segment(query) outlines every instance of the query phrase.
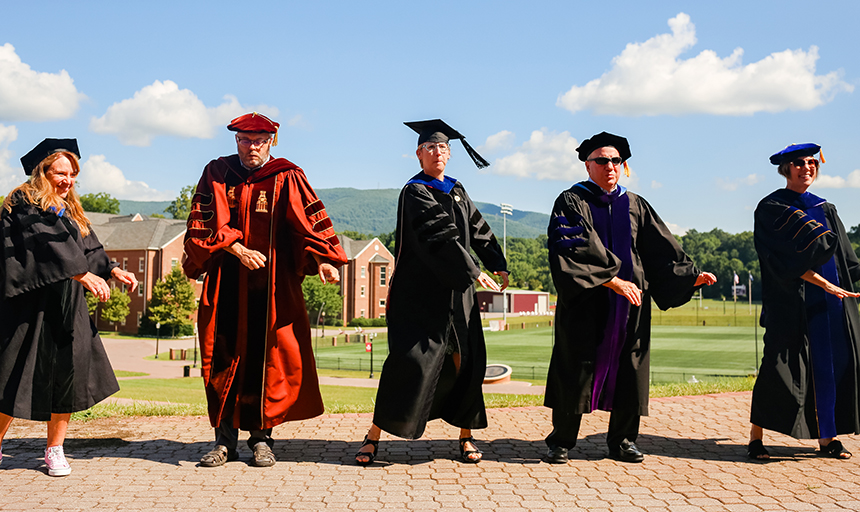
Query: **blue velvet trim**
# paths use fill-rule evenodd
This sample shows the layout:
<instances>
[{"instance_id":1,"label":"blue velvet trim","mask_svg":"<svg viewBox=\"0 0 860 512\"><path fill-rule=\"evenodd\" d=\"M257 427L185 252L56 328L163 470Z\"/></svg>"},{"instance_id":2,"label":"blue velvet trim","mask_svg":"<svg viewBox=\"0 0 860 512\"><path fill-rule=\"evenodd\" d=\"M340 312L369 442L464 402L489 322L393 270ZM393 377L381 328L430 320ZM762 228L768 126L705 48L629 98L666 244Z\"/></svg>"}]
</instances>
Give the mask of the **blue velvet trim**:
<instances>
[{"instance_id":1,"label":"blue velvet trim","mask_svg":"<svg viewBox=\"0 0 860 512\"><path fill-rule=\"evenodd\" d=\"M444 181L433 178L422 172L408 181L406 185L416 183L425 185L441 191L446 194L449 194L457 182L455 178L448 176L444 176Z\"/></svg>"}]
</instances>

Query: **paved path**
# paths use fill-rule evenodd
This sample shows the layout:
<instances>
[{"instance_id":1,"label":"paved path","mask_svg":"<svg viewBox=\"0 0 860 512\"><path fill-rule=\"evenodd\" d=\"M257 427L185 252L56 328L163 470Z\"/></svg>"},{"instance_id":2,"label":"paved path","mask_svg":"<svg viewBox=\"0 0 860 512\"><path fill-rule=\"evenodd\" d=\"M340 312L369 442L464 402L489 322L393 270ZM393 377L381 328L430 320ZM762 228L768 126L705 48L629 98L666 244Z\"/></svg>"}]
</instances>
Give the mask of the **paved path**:
<instances>
[{"instance_id":1,"label":"paved path","mask_svg":"<svg viewBox=\"0 0 860 512\"><path fill-rule=\"evenodd\" d=\"M370 415L330 415L275 428L277 466L260 469L247 465L248 449L241 451L242 459L219 468L199 468L196 461L211 447L212 433L205 418L121 418L72 423L66 445L74 472L66 478L48 478L41 460L44 444L44 424L15 420L2 447L7 455L0 465L0 510L161 510L206 511L275 509L280 510L450 510L491 511L550 510L675 511L860 510L860 440L853 436L842 437L847 448L857 454L852 461L817 458L812 442L802 442L778 434L767 437L774 460L768 463L749 462L745 457L749 393L654 399L651 417L643 418L640 447L649 453L643 464L624 464L605 458L604 437L608 415L600 412L584 417L580 443L568 464L552 465L539 461L544 449L543 438L550 429L550 412L542 407L489 410L490 428L476 433L486 458L476 466L455 461L457 429L437 421L431 422L423 439L411 442L384 436L380 449L380 461L366 469L350 463L370 420Z\"/></svg>"}]
</instances>

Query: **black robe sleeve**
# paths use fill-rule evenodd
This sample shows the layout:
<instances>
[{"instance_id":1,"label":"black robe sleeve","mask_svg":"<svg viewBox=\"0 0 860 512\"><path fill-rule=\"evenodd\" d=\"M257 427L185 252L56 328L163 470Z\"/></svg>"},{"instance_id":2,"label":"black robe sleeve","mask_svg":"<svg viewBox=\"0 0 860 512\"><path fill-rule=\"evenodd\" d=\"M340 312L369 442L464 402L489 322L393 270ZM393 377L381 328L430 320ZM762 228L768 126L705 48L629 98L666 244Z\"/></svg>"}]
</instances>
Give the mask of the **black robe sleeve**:
<instances>
[{"instance_id":1,"label":"black robe sleeve","mask_svg":"<svg viewBox=\"0 0 860 512\"><path fill-rule=\"evenodd\" d=\"M401 212L404 232L410 232L414 239L418 259L422 261L430 279L435 279L446 287L462 293L472 285L480 274L480 270L467 248L461 244L460 234L456 224L449 214L436 200L425 186L413 184L404 187Z\"/></svg>"},{"instance_id":2,"label":"black robe sleeve","mask_svg":"<svg viewBox=\"0 0 860 512\"><path fill-rule=\"evenodd\" d=\"M639 253L651 296L660 309L664 310L674 307L678 307L688 302L697 288L694 284L700 273L691 260L684 252L675 238L663 221L644 198L636 196L640 214L640 221L635 245Z\"/></svg>"},{"instance_id":3,"label":"black robe sleeve","mask_svg":"<svg viewBox=\"0 0 860 512\"><path fill-rule=\"evenodd\" d=\"M557 198L552 211L547 233L550 270L556 289L568 299L575 299L585 292L608 282L617 275L621 267L621 260L604 246L589 219L588 205L571 191L565 191Z\"/></svg>"},{"instance_id":4,"label":"black robe sleeve","mask_svg":"<svg viewBox=\"0 0 860 512\"><path fill-rule=\"evenodd\" d=\"M110 260L94 231L90 227L90 232L88 236L83 239L83 248L87 261L89 271L105 280L111 279L111 269L119 267L119 263Z\"/></svg>"},{"instance_id":5,"label":"black robe sleeve","mask_svg":"<svg viewBox=\"0 0 860 512\"><path fill-rule=\"evenodd\" d=\"M507 263L503 251L489 225L463 188L462 192L464 195L467 203L471 244L471 248L476 254L487 269L491 272L507 272Z\"/></svg>"},{"instance_id":6,"label":"black robe sleeve","mask_svg":"<svg viewBox=\"0 0 860 512\"><path fill-rule=\"evenodd\" d=\"M89 270L88 258L80 243L80 234L75 223L66 217L58 217L55 213L42 211L21 198L11 211L2 211L2 221L4 256L4 297L8 298L85 273Z\"/></svg>"},{"instance_id":7,"label":"black robe sleeve","mask_svg":"<svg viewBox=\"0 0 860 512\"><path fill-rule=\"evenodd\" d=\"M785 282L797 280L807 271L828 261L833 255L837 248L838 237L830 229L814 220L803 211L793 206L771 199L766 198L760 202L755 212L755 221L754 240L762 267L768 267L775 277Z\"/></svg>"}]
</instances>

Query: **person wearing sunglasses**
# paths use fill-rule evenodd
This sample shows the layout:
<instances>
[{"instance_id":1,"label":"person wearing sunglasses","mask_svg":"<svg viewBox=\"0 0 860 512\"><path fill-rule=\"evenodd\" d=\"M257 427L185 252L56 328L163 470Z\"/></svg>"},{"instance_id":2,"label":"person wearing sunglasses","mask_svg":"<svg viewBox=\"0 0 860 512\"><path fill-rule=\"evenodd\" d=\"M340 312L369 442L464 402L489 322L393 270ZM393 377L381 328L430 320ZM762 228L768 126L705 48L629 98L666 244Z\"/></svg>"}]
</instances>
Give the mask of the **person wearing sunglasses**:
<instances>
[{"instance_id":1,"label":"person wearing sunglasses","mask_svg":"<svg viewBox=\"0 0 860 512\"><path fill-rule=\"evenodd\" d=\"M551 275L558 292L554 345L547 380L545 405L552 409L553 430L546 439L548 450L545 460L551 463L568 462L568 451L576 445L582 415L597 409L611 412L607 437L610 457L623 462L641 462L645 457L636 444L641 416L648 413L651 298L662 309L681 306L702 286L717 282L713 274L699 271L681 248L672 233L645 199L618 184L622 168L629 177L627 162L631 155L628 141L623 137L603 132L581 142L577 150L579 159L584 162L589 179L576 184L558 197L553 207L548 228L548 244Z\"/></svg>"},{"instance_id":2,"label":"person wearing sunglasses","mask_svg":"<svg viewBox=\"0 0 860 512\"><path fill-rule=\"evenodd\" d=\"M821 161L814 157L822 153L818 144L791 144L770 157L770 162L778 167L778 173L786 179L786 186L765 197L755 209L754 240L761 267L762 301L761 325L765 328L763 355L751 402L751 428L748 456L756 461L771 458L763 443L763 429L771 430L800 439L818 439L821 456L847 460L852 455L835 436L842 434L860 434L860 385L858 373L860 366L860 316L853 282L860 280L860 265L834 205L808 191L818 174Z\"/></svg>"},{"instance_id":3,"label":"person wearing sunglasses","mask_svg":"<svg viewBox=\"0 0 860 512\"><path fill-rule=\"evenodd\" d=\"M460 182L444 172L451 156L450 139L460 139L467 152L479 168L490 165L465 141L464 136L440 119L404 123L419 134L416 154L422 171L410 179L402 190L399 198L395 239L395 267L390 281L386 312L389 354L385 361L378 388L372 424L355 458L357 465L368 466L376 459L381 430L406 439L417 439L423 435L427 421L439 418L459 428L459 455L464 463L478 463L483 457L472 436L472 430L488 426L481 385L486 371L486 351L475 283L498 292L509 284L506 260L497 239ZM471 252L475 253L488 270L502 278L501 287L485 273Z\"/></svg>"},{"instance_id":4,"label":"person wearing sunglasses","mask_svg":"<svg viewBox=\"0 0 860 512\"><path fill-rule=\"evenodd\" d=\"M215 428L215 447L201 458L202 467L216 467L237 459L238 430L249 431L248 447L253 451L252 465L264 468L276 464L271 428L282 423L310 418L324 413L311 344L310 328L302 291L304 276L317 276L323 283L338 283L340 267L348 262L324 207L310 185L302 169L284 158L271 158L270 149L276 145L279 124L256 112L234 118L227 129L236 133L237 153L211 161L206 167L194 193L186 231L184 271L190 279L205 275L198 318L204 382L211 425Z\"/></svg>"}]
</instances>

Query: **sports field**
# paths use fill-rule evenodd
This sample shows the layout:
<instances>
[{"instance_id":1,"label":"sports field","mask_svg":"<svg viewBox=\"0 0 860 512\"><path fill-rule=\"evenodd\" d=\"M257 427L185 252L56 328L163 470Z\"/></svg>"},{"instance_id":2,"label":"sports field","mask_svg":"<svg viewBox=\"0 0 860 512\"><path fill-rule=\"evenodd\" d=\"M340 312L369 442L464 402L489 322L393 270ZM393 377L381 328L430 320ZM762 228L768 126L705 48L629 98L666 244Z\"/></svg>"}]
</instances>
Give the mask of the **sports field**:
<instances>
[{"instance_id":1,"label":"sports field","mask_svg":"<svg viewBox=\"0 0 860 512\"><path fill-rule=\"evenodd\" d=\"M656 382L689 381L694 375L699 381L715 375L747 375L755 372L756 359L755 329L751 327L669 326L654 325L652 329L652 345L651 360L652 380ZM489 363L502 363L513 367L515 379L541 380L545 379L552 348L553 339L551 327L496 332L485 332ZM330 346L330 340L328 344L318 343L317 360L320 368L370 371L370 358L363 343L340 344L337 348ZM387 354L387 346L384 340L377 340L374 344L374 371L378 373ZM758 330L759 346L761 346L761 329Z\"/></svg>"}]
</instances>

